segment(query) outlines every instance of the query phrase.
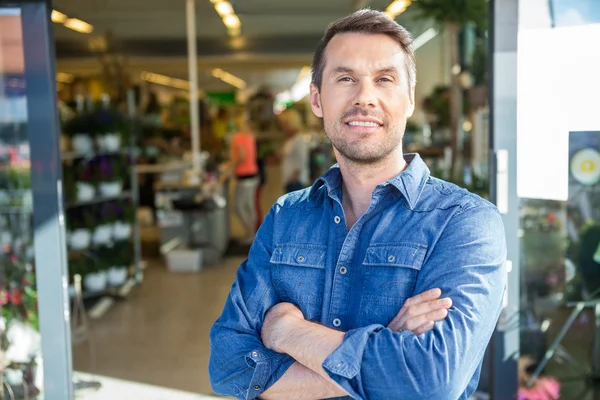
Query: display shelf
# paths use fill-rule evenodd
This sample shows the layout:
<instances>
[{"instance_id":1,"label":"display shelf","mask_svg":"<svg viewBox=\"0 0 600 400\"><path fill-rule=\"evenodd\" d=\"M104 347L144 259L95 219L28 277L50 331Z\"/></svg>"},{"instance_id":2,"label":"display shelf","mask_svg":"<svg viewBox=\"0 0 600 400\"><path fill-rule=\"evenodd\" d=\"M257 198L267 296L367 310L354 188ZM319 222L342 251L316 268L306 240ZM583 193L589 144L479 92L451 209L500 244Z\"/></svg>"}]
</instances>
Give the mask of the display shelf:
<instances>
[{"instance_id":1,"label":"display shelf","mask_svg":"<svg viewBox=\"0 0 600 400\"><path fill-rule=\"evenodd\" d=\"M81 159L94 159L99 157L108 156L129 155L129 151L121 149L122 150L109 152L110 151L96 151L89 153L81 153L70 151L72 152L63 152L61 155L61 159L64 161L71 161Z\"/></svg>"},{"instance_id":2,"label":"display shelf","mask_svg":"<svg viewBox=\"0 0 600 400\"><path fill-rule=\"evenodd\" d=\"M129 191L125 191L119 195L113 196L100 196L88 201L85 201L70 203L66 205L66 208L72 209L73 208L89 206L103 203L109 201L121 200L131 198L133 197L133 193Z\"/></svg>"}]
</instances>

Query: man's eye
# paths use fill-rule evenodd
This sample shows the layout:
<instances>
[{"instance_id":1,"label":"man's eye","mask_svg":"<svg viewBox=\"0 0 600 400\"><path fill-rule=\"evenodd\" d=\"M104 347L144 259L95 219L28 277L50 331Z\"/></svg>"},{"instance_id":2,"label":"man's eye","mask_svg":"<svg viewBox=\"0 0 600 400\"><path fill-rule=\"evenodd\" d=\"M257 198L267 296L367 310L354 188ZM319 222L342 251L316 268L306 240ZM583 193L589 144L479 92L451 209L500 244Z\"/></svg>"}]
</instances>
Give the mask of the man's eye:
<instances>
[{"instance_id":1,"label":"man's eye","mask_svg":"<svg viewBox=\"0 0 600 400\"><path fill-rule=\"evenodd\" d=\"M350 82L353 80L349 77L343 77L338 80L341 82Z\"/></svg>"},{"instance_id":2,"label":"man's eye","mask_svg":"<svg viewBox=\"0 0 600 400\"><path fill-rule=\"evenodd\" d=\"M379 79L379 81L386 82L392 82L392 80L391 79L386 77L383 77Z\"/></svg>"}]
</instances>

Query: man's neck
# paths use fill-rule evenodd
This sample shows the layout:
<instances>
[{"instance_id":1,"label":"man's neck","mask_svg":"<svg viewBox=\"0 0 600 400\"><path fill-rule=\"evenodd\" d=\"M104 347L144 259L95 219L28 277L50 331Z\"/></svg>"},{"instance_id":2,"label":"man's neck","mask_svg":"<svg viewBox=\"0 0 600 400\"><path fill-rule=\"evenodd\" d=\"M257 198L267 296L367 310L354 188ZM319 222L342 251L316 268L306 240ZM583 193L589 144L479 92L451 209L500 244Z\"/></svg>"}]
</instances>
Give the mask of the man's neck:
<instances>
[{"instance_id":1,"label":"man's neck","mask_svg":"<svg viewBox=\"0 0 600 400\"><path fill-rule=\"evenodd\" d=\"M343 159L343 157L338 157L338 162L343 179L342 192L342 204L346 218L347 226L349 230L370 205L372 194L376 186L393 178L405 169L408 165L404 159L401 149L379 163L370 165L358 164Z\"/></svg>"}]
</instances>

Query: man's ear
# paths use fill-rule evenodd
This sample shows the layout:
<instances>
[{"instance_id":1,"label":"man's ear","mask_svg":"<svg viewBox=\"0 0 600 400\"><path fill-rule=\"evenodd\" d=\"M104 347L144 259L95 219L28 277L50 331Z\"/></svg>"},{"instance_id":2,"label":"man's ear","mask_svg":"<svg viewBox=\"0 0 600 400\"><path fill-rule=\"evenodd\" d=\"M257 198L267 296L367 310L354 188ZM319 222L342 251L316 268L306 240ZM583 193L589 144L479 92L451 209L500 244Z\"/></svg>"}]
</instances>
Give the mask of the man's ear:
<instances>
[{"instance_id":1,"label":"man's ear","mask_svg":"<svg viewBox=\"0 0 600 400\"><path fill-rule=\"evenodd\" d=\"M310 102L312 110L315 115L320 118L323 118L323 111L322 109L320 95L319 90L312 82L310 85Z\"/></svg>"},{"instance_id":2,"label":"man's ear","mask_svg":"<svg viewBox=\"0 0 600 400\"><path fill-rule=\"evenodd\" d=\"M413 115L415 107L415 86L412 86L410 90L409 95L410 100L409 107L407 111L407 119L411 117Z\"/></svg>"}]
</instances>

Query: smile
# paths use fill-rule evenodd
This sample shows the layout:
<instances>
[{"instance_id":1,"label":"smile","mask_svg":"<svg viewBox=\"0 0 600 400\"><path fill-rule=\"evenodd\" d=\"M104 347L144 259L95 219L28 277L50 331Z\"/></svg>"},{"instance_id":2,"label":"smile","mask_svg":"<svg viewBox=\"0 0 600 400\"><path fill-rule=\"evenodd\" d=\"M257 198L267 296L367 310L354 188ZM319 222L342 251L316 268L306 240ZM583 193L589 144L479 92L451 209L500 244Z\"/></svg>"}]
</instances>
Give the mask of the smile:
<instances>
[{"instance_id":1,"label":"smile","mask_svg":"<svg viewBox=\"0 0 600 400\"><path fill-rule=\"evenodd\" d=\"M352 122L348 122L347 125L355 127L379 127L382 125L380 124L375 122L365 121L350 121Z\"/></svg>"}]
</instances>

